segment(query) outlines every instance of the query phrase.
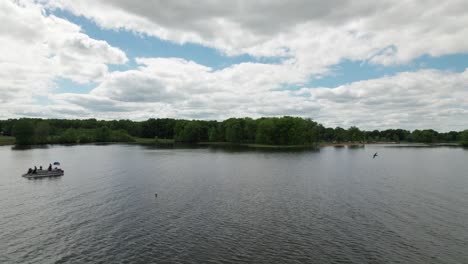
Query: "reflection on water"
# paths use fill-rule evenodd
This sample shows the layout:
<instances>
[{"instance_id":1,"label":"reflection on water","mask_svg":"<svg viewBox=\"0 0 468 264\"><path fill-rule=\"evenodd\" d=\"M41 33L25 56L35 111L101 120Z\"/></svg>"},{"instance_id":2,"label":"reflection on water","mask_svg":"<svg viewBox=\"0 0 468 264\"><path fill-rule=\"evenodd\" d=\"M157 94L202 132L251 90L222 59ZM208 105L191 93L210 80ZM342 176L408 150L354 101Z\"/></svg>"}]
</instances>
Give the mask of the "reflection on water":
<instances>
[{"instance_id":1,"label":"reflection on water","mask_svg":"<svg viewBox=\"0 0 468 264\"><path fill-rule=\"evenodd\" d=\"M0 263L196 263L216 262L235 263L468 263L468 176L468 151L460 148L391 148L370 144L362 148L343 148L327 147L316 151L284 149L280 151L217 146L189 148L185 146L81 145L77 146L53 146L16 151L7 146L0 147L0 163L3 169L0 179L0 229ZM65 169L64 177L28 180L19 176L29 167L49 164L57 159ZM379 157L371 158L376 151Z\"/></svg>"}]
</instances>

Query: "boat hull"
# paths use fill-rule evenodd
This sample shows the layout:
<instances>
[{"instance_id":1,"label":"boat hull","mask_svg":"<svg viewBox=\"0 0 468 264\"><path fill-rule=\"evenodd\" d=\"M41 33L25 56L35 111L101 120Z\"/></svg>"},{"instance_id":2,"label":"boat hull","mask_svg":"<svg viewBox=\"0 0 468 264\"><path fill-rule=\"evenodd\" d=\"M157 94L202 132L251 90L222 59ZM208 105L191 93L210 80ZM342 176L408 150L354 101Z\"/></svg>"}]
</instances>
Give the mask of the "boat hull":
<instances>
[{"instance_id":1,"label":"boat hull","mask_svg":"<svg viewBox=\"0 0 468 264\"><path fill-rule=\"evenodd\" d=\"M29 179L33 178L34 179L38 178L57 177L65 175L63 170L54 170L50 171L44 170L38 170L37 173L34 174L30 173L23 174L22 177L29 178Z\"/></svg>"}]
</instances>

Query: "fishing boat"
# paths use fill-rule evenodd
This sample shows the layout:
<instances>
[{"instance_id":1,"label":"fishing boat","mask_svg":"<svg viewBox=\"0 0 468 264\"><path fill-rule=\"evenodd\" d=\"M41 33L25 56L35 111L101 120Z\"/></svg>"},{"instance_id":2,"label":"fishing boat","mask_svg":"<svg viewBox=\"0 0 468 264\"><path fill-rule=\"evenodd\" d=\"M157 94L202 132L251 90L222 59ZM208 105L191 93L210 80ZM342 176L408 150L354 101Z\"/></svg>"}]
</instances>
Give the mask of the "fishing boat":
<instances>
[{"instance_id":1,"label":"fishing boat","mask_svg":"<svg viewBox=\"0 0 468 264\"><path fill-rule=\"evenodd\" d=\"M54 177L63 176L64 174L64 170L60 169L54 169L50 171L46 170L37 170L37 172L35 173L27 173L22 175L23 177L28 178L32 178L36 179L37 178Z\"/></svg>"},{"instance_id":2,"label":"fishing boat","mask_svg":"<svg viewBox=\"0 0 468 264\"><path fill-rule=\"evenodd\" d=\"M63 176L64 174L64 170L58 167L61 164L58 162L54 162L54 166L56 167L50 170L43 170L39 169L35 171L37 172L29 172L22 175L22 177L28 178L29 179L33 179L51 177L56 177Z\"/></svg>"}]
</instances>

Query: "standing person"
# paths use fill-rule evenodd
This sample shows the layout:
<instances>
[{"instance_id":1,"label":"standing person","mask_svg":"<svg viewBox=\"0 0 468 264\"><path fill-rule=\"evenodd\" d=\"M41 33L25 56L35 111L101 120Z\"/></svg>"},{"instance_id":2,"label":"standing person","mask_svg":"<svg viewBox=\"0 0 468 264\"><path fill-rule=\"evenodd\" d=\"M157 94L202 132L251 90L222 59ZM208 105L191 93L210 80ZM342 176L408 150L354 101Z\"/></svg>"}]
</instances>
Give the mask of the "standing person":
<instances>
[{"instance_id":1,"label":"standing person","mask_svg":"<svg viewBox=\"0 0 468 264\"><path fill-rule=\"evenodd\" d=\"M51 171L52 169L52 164L49 164L48 171Z\"/></svg>"},{"instance_id":2,"label":"standing person","mask_svg":"<svg viewBox=\"0 0 468 264\"><path fill-rule=\"evenodd\" d=\"M32 174L37 174L37 168L38 167L34 166L34 171L33 169Z\"/></svg>"},{"instance_id":3,"label":"standing person","mask_svg":"<svg viewBox=\"0 0 468 264\"><path fill-rule=\"evenodd\" d=\"M40 166L39 170L42 170L42 166Z\"/></svg>"}]
</instances>

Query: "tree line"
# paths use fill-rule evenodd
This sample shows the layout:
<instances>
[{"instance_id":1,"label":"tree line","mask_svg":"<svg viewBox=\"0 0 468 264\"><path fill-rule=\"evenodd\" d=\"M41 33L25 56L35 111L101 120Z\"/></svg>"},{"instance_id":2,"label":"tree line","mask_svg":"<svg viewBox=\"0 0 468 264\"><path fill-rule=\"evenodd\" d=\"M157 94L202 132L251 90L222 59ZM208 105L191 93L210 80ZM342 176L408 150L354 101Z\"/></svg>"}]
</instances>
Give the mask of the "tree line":
<instances>
[{"instance_id":1,"label":"tree line","mask_svg":"<svg viewBox=\"0 0 468 264\"><path fill-rule=\"evenodd\" d=\"M247 118L230 118L223 121L188 120L166 118L150 119L145 121L115 120L110 121L91 119L80 120L52 119L31 119L27 118L17 119L0 120L0 134L6 136L15 136L17 145L60 143L120 142L130 142L137 138L148 138L173 139L177 142L197 143L202 142L224 142L236 144L299 145L313 145L322 142L421 142L426 143L449 142L460 142L468 146L468 130L459 132L455 131L440 133L431 129L409 131L401 129L393 129L366 131L353 126L347 129L339 127L333 128L328 128L308 118L284 116L285 117L265 117L257 119Z\"/></svg>"}]
</instances>

